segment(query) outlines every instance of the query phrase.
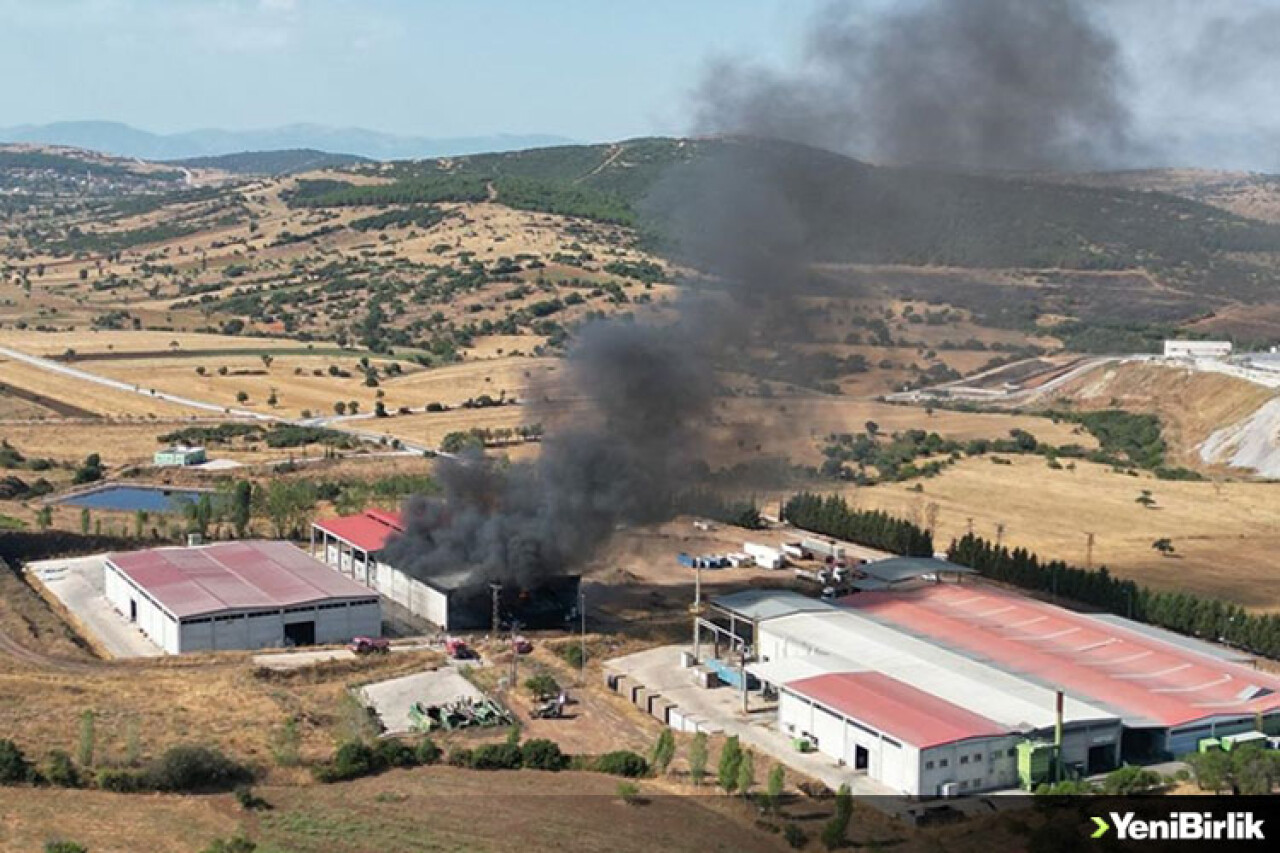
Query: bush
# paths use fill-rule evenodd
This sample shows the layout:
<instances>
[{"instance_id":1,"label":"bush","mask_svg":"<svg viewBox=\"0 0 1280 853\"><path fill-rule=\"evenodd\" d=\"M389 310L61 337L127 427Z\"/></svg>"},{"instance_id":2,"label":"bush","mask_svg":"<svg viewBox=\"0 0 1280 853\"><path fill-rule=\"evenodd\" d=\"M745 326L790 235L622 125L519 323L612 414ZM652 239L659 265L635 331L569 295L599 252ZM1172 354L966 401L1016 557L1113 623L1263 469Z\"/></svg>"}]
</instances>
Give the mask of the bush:
<instances>
[{"instance_id":1,"label":"bush","mask_svg":"<svg viewBox=\"0 0 1280 853\"><path fill-rule=\"evenodd\" d=\"M584 662L584 652L581 643L575 642L562 646L557 650L562 658L572 667L576 669L580 669Z\"/></svg>"},{"instance_id":2,"label":"bush","mask_svg":"<svg viewBox=\"0 0 1280 853\"><path fill-rule=\"evenodd\" d=\"M617 788L618 794L625 803L632 805L639 803L640 799L639 794L639 787L633 782L619 782Z\"/></svg>"},{"instance_id":3,"label":"bush","mask_svg":"<svg viewBox=\"0 0 1280 853\"><path fill-rule=\"evenodd\" d=\"M348 780L373 774L380 769L378 757L372 748L363 742L352 740L341 744L330 761L315 771L316 778L324 783Z\"/></svg>"},{"instance_id":4,"label":"bush","mask_svg":"<svg viewBox=\"0 0 1280 853\"><path fill-rule=\"evenodd\" d=\"M595 769L599 772L631 778L638 778L646 775L649 769L647 761L641 756L633 752L625 750L621 750L603 754L595 761Z\"/></svg>"},{"instance_id":5,"label":"bush","mask_svg":"<svg viewBox=\"0 0 1280 853\"><path fill-rule=\"evenodd\" d=\"M249 768L229 758L216 749L199 746L176 746L167 751L143 771L149 786L157 791L186 793L191 792L228 791L238 786L252 781L254 774Z\"/></svg>"},{"instance_id":6,"label":"bush","mask_svg":"<svg viewBox=\"0 0 1280 853\"><path fill-rule=\"evenodd\" d=\"M453 747L448 754L447 762L450 766L459 767L470 767L472 763L472 749L461 747Z\"/></svg>"},{"instance_id":7,"label":"bush","mask_svg":"<svg viewBox=\"0 0 1280 853\"><path fill-rule=\"evenodd\" d=\"M67 841L48 841L44 846L44 853L87 853L87 848L82 845L75 842Z\"/></svg>"},{"instance_id":8,"label":"bush","mask_svg":"<svg viewBox=\"0 0 1280 853\"><path fill-rule=\"evenodd\" d=\"M251 786L247 785L241 785L236 788L234 792L237 801L242 808L247 811L262 810L267 810L271 808L270 804L263 798L254 793Z\"/></svg>"},{"instance_id":9,"label":"bush","mask_svg":"<svg viewBox=\"0 0 1280 853\"><path fill-rule=\"evenodd\" d=\"M61 750L52 750L49 755L48 764L45 771L45 777L50 784L60 787L69 788L77 788L81 786L80 775L69 754Z\"/></svg>"},{"instance_id":10,"label":"bush","mask_svg":"<svg viewBox=\"0 0 1280 853\"><path fill-rule=\"evenodd\" d=\"M148 784L143 772L124 769L102 769L97 772L96 777L97 787L103 790L119 793L137 793L148 789Z\"/></svg>"},{"instance_id":11,"label":"bush","mask_svg":"<svg viewBox=\"0 0 1280 853\"><path fill-rule=\"evenodd\" d=\"M805 847L808 841L806 833L796 824L792 823L787 823L783 830L783 837L791 848L796 849L801 849Z\"/></svg>"},{"instance_id":12,"label":"bush","mask_svg":"<svg viewBox=\"0 0 1280 853\"><path fill-rule=\"evenodd\" d=\"M436 763L440 760L441 750L439 746L430 738L425 738L416 746L416 758L418 763L422 765L431 765Z\"/></svg>"},{"instance_id":13,"label":"bush","mask_svg":"<svg viewBox=\"0 0 1280 853\"><path fill-rule=\"evenodd\" d=\"M418 762L415 750L407 744L395 739L384 739L378 741L373 749L375 771L391 768L401 768L417 766Z\"/></svg>"},{"instance_id":14,"label":"bush","mask_svg":"<svg viewBox=\"0 0 1280 853\"><path fill-rule=\"evenodd\" d=\"M18 784L33 780L33 771L31 765L17 746L12 740L0 739L0 784Z\"/></svg>"},{"instance_id":15,"label":"bush","mask_svg":"<svg viewBox=\"0 0 1280 853\"><path fill-rule=\"evenodd\" d=\"M521 748L523 766L530 769L557 771L564 769L568 763L568 757L564 755L557 743L547 739L531 739L523 744Z\"/></svg>"},{"instance_id":16,"label":"bush","mask_svg":"<svg viewBox=\"0 0 1280 853\"><path fill-rule=\"evenodd\" d=\"M528 691L536 697L551 696L559 693L560 688L554 677L546 673L540 673L527 679L524 685Z\"/></svg>"},{"instance_id":17,"label":"bush","mask_svg":"<svg viewBox=\"0 0 1280 853\"><path fill-rule=\"evenodd\" d=\"M472 750L470 765L472 769L485 770L519 769L522 765L523 757L521 748L517 743L506 742L501 744L486 744Z\"/></svg>"}]
</instances>

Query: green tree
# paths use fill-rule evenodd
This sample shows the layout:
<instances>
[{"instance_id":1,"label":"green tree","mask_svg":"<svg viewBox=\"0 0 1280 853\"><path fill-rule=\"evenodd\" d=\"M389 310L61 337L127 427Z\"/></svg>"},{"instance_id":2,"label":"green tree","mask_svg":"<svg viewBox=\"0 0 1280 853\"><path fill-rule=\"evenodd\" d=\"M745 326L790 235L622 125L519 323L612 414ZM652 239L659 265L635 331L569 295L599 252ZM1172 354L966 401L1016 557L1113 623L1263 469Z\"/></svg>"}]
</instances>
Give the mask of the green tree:
<instances>
[{"instance_id":1,"label":"green tree","mask_svg":"<svg viewBox=\"0 0 1280 853\"><path fill-rule=\"evenodd\" d=\"M1154 540L1151 547L1163 556L1171 556L1176 550L1171 539L1165 537Z\"/></svg>"},{"instance_id":2,"label":"green tree","mask_svg":"<svg viewBox=\"0 0 1280 853\"><path fill-rule=\"evenodd\" d=\"M243 390L241 390L236 393L236 399L238 403L243 404L247 403L249 399L249 396L247 392Z\"/></svg>"},{"instance_id":3,"label":"green tree","mask_svg":"<svg viewBox=\"0 0 1280 853\"><path fill-rule=\"evenodd\" d=\"M243 538L250 523L252 512L252 484L246 480L239 480L234 485L230 499L230 516L237 538Z\"/></svg>"},{"instance_id":4,"label":"green tree","mask_svg":"<svg viewBox=\"0 0 1280 853\"><path fill-rule=\"evenodd\" d=\"M91 710L87 709L80 715L78 752L77 756L78 762L82 767L92 767L94 762L96 742L95 725L96 714Z\"/></svg>"},{"instance_id":5,"label":"green tree","mask_svg":"<svg viewBox=\"0 0 1280 853\"><path fill-rule=\"evenodd\" d=\"M90 511L87 507L81 509L80 516L80 529L82 534L87 535L89 534L91 526L91 518Z\"/></svg>"},{"instance_id":6,"label":"green tree","mask_svg":"<svg viewBox=\"0 0 1280 853\"><path fill-rule=\"evenodd\" d=\"M656 774L664 774L673 758L676 750L676 745L673 732L668 728L664 728L660 734L653 748L651 756L651 763Z\"/></svg>"},{"instance_id":7,"label":"green tree","mask_svg":"<svg viewBox=\"0 0 1280 853\"><path fill-rule=\"evenodd\" d=\"M755 783L755 774L753 754L749 750L743 752L739 761L736 786L739 793L744 797L748 796Z\"/></svg>"},{"instance_id":8,"label":"green tree","mask_svg":"<svg viewBox=\"0 0 1280 853\"><path fill-rule=\"evenodd\" d=\"M766 801L768 808L772 811L776 811L779 805L781 796L785 786L785 771L783 765L779 763L774 765L767 778L766 789Z\"/></svg>"},{"instance_id":9,"label":"green tree","mask_svg":"<svg viewBox=\"0 0 1280 853\"><path fill-rule=\"evenodd\" d=\"M739 767L742 760L742 751L738 736L734 735L729 737L721 751L718 768L718 784L726 793L731 793L737 788Z\"/></svg>"},{"instance_id":10,"label":"green tree","mask_svg":"<svg viewBox=\"0 0 1280 853\"><path fill-rule=\"evenodd\" d=\"M145 510L139 509L134 512L134 532L135 538L142 538L144 527L149 518L148 514Z\"/></svg>"},{"instance_id":11,"label":"green tree","mask_svg":"<svg viewBox=\"0 0 1280 853\"><path fill-rule=\"evenodd\" d=\"M297 533L314 507L316 499L314 486L308 481L278 479L271 482L265 489L264 508L274 527L276 536L284 538Z\"/></svg>"},{"instance_id":12,"label":"green tree","mask_svg":"<svg viewBox=\"0 0 1280 853\"><path fill-rule=\"evenodd\" d=\"M44 506L39 509L36 514L36 522L37 526L41 531L48 530L52 525L53 514L51 506Z\"/></svg>"},{"instance_id":13,"label":"green tree","mask_svg":"<svg viewBox=\"0 0 1280 853\"><path fill-rule=\"evenodd\" d=\"M708 761L708 739L705 732L698 731L695 735L690 746L689 757L690 776L695 785L701 785L705 777Z\"/></svg>"},{"instance_id":14,"label":"green tree","mask_svg":"<svg viewBox=\"0 0 1280 853\"><path fill-rule=\"evenodd\" d=\"M341 416L346 415L347 405L345 401L338 401L333 404L333 409L336 415Z\"/></svg>"}]
</instances>

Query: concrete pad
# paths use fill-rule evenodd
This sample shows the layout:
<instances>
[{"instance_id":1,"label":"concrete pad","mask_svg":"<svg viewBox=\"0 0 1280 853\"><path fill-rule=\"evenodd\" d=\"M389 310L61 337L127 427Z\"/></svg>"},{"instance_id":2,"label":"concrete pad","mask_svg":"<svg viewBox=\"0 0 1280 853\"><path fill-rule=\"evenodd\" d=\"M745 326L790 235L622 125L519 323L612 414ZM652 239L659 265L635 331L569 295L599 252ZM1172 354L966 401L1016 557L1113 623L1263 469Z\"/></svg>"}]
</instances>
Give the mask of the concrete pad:
<instances>
[{"instance_id":1,"label":"concrete pad","mask_svg":"<svg viewBox=\"0 0 1280 853\"><path fill-rule=\"evenodd\" d=\"M751 696L751 711L743 714L741 692L729 687L704 689L694 681L694 670L680 667L681 652L691 651L690 645L661 647L606 661L605 671L625 674L631 684L643 684L648 693L656 693L677 706L684 718L697 721L701 730L738 736L745 746L768 755L798 772L821 781L834 791L846 782L854 794L876 796L876 804L889 803L906 807L906 800L891 789L861 774L840 766L831 758L816 752L803 754L795 750L790 737L776 727L776 710L762 707L758 693Z\"/></svg>"},{"instance_id":2,"label":"concrete pad","mask_svg":"<svg viewBox=\"0 0 1280 853\"><path fill-rule=\"evenodd\" d=\"M444 667L440 669L396 678L364 686L360 691L360 697L365 705L374 708L388 733L406 733L413 730L408 711L413 703L420 702L426 705L442 704L462 698L481 699L485 695L453 667Z\"/></svg>"},{"instance_id":3,"label":"concrete pad","mask_svg":"<svg viewBox=\"0 0 1280 853\"><path fill-rule=\"evenodd\" d=\"M254 665L277 671L287 671L299 669L325 662L341 660L351 660L356 657L354 653L346 649L323 650L255 655L252 660Z\"/></svg>"},{"instance_id":4,"label":"concrete pad","mask_svg":"<svg viewBox=\"0 0 1280 853\"><path fill-rule=\"evenodd\" d=\"M56 559L28 563L25 572L51 592L104 650L116 658L159 656L164 652L141 632L139 628L116 610L104 596L104 571L105 555L93 555L85 557Z\"/></svg>"}]
</instances>

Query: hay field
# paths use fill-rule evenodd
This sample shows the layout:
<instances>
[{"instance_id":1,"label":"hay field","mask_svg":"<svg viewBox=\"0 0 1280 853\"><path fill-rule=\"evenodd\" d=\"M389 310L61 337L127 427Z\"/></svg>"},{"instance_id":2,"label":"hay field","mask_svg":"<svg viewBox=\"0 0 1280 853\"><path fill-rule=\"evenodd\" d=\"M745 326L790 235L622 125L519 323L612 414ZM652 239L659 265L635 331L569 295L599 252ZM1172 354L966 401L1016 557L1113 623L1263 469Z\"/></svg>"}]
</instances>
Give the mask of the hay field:
<instances>
[{"instance_id":1,"label":"hay field","mask_svg":"<svg viewBox=\"0 0 1280 853\"><path fill-rule=\"evenodd\" d=\"M3 428L5 438L26 456L51 458L57 461L80 462L90 452L98 452L108 467L151 462L153 453L162 447L159 436L199 423L209 422L182 419L139 423L94 423L75 421L52 421L42 424L6 424ZM249 450L238 446L234 449L211 447L208 451L213 458L230 459L245 463L266 461L287 455L287 451Z\"/></svg>"},{"instance_id":2,"label":"hay field","mask_svg":"<svg viewBox=\"0 0 1280 853\"><path fill-rule=\"evenodd\" d=\"M60 356L70 349L81 355L127 352L166 352L174 350L173 343L178 342L176 350L267 349L297 349L306 345L288 338L256 337L251 338L203 333L138 330L79 330L72 332L39 332L31 330L6 329L0 332L0 345L38 356Z\"/></svg>"},{"instance_id":3,"label":"hay field","mask_svg":"<svg viewBox=\"0 0 1280 853\"><path fill-rule=\"evenodd\" d=\"M145 395L105 386L73 376L64 375L25 363L17 362L0 357L0 383L32 391L69 405L107 417L134 418L178 417L196 414L199 410ZM146 377L140 374L135 379L142 388L157 387L152 384L142 384Z\"/></svg>"},{"instance_id":4,"label":"hay field","mask_svg":"<svg viewBox=\"0 0 1280 853\"><path fill-rule=\"evenodd\" d=\"M1106 467L1078 462L1075 470L1051 470L1043 458L1010 456L1011 465L995 465L987 458L965 459L935 478L919 481L922 492L911 491L912 483L844 490L859 507L881 509L922 521L929 503L938 505L936 541L940 549L967 530L970 517L976 534L994 540L997 524L1005 524L1004 541L1013 546L1025 546L1042 556L1085 565L1087 532L1095 533L1094 564L1106 564L1114 573L1164 590L1181 590L1227 599L1257 610L1280 611L1280 586L1275 583L1275 555L1280 549L1280 485L1248 482L1225 483L1166 481L1113 473ZM1151 546L1154 539L1169 537L1177 550L1174 558L1161 557ZM1143 489L1150 490L1157 507L1148 510L1135 501Z\"/></svg>"}]
</instances>

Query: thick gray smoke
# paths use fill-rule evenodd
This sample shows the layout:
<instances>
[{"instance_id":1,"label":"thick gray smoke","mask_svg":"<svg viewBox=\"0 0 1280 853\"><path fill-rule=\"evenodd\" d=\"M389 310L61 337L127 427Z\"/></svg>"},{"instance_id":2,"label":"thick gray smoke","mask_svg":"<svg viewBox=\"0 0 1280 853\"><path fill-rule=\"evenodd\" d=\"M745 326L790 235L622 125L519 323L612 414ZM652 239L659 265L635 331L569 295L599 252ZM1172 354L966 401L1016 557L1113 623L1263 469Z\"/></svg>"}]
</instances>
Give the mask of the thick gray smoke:
<instances>
[{"instance_id":1,"label":"thick gray smoke","mask_svg":"<svg viewBox=\"0 0 1280 853\"><path fill-rule=\"evenodd\" d=\"M388 545L388 560L424 577L468 571L478 580L514 580L527 587L544 577L583 565L620 523L650 521L670 514L675 496L700 486L717 369L737 369L752 348L797 335L801 314L793 303L814 259L815 231L832 223L831 191L815 161L829 154L742 141L670 171L643 206L649 220L661 224L671 251L715 280L691 282L674 308L676 320L595 322L580 330L566 360L569 386L585 408L572 428L551 431L536 462L504 465L475 458L440 462L441 495L413 499L406 508L407 532ZM828 9L810 41L807 67L793 76L776 76L727 65L710 75L697 104L703 130L788 139L845 149L864 136L902 160L1024 167L1091 155L1095 145L1123 137L1123 112L1114 100L1112 49L1070 0L932 0L908 13L893 13L860 31L844 5Z\"/></svg>"},{"instance_id":2,"label":"thick gray smoke","mask_svg":"<svg viewBox=\"0 0 1280 853\"><path fill-rule=\"evenodd\" d=\"M986 169L1030 169L1099 166L1113 161L1129 144L1129 114L1118 93L1124 72L1114 40L1093 22L1084 3L1076 0L923 0L868 17L850 2L829 5L811 28L800 69L782 74L729 61L717 64L701 89L696 118L703 131L766 135L893 163L939 165Z\"/></svg>"}]
</instances>

